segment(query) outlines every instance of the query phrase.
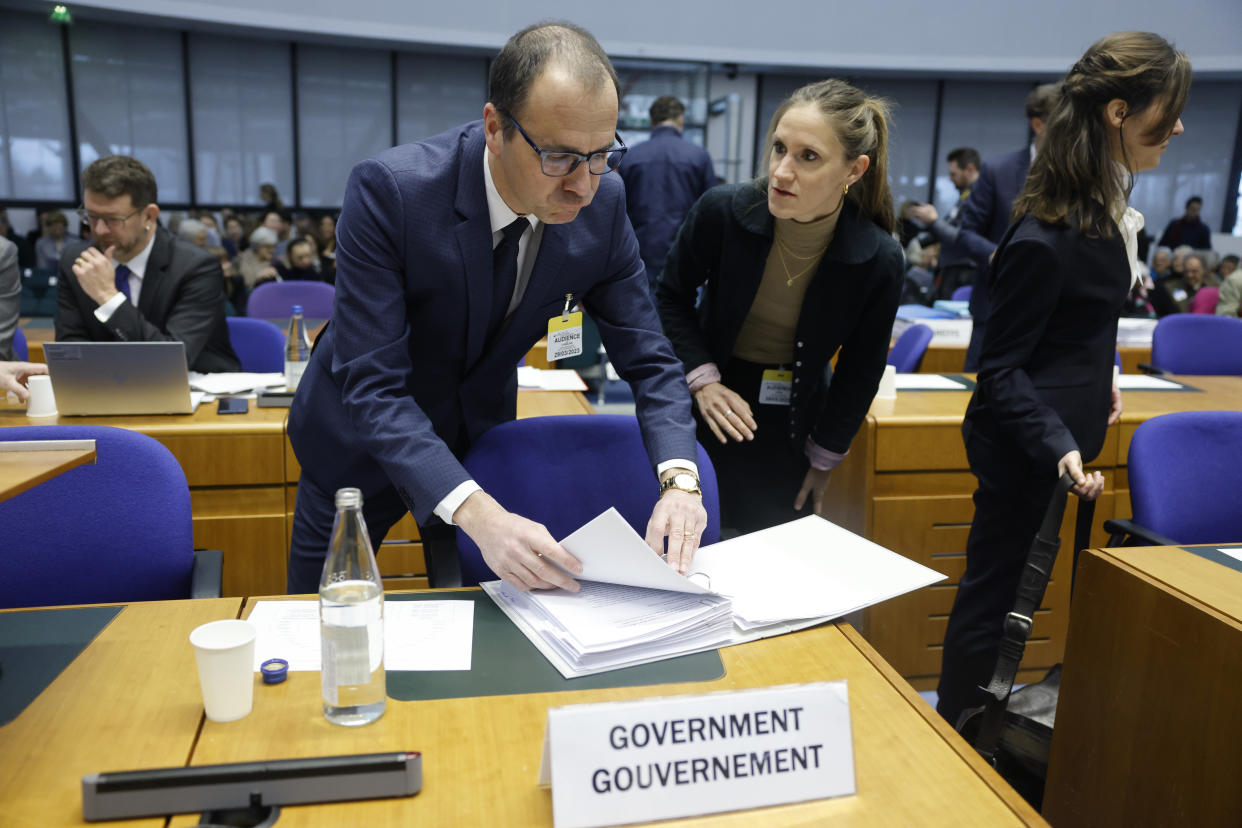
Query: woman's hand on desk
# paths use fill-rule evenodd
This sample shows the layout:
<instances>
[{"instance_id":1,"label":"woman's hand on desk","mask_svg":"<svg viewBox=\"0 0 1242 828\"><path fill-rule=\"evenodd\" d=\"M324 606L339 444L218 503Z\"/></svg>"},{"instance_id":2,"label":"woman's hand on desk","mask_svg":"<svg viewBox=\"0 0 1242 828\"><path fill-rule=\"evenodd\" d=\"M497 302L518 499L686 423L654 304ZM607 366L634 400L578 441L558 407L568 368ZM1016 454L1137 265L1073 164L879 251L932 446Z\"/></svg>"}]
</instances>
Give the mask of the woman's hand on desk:
<instances>
[{"instance_id":1,"label":"woman's hand on desk","mask_svg":"<svg viewBox=\"0 0 1242 828\"><path fill-rule=\"evenodd\" d=\"M706 385L693 393L694 399L704 420L720 442L725 445L729 438L738 441L753 440L757 426L748 403L740 396L719 382L713 382Z\"/></svg>"},{"instance_id":2,"label":"woman's hand on desk","mask_svg":"<svg viewBox=\"0 0 1242 828\"><path fill-rule=\"evenodd\" d=\"M812 468L808 469L794 503L794 510L801 510L810 495L814 514L822 515L823 502L831 471Z\"/></svg>"},{"instance_id":3,"label":"woman's hand on desk","mask_svg":"<svg viewBox=\"0 0 1242 828\"><path fill-rule=\"evenodd\" d=\"M507 511L489 495L480 490L472 493L453 515L454 521L478 546L485 561L494 573L519 590L563 588L571 592L579 591L579 584L565 572L581 573L581 563L557 543L543 525ZM558 564L564 571L551 564Z\"/></svg>"},{"instance_id":4,"label":"woman's hand on desk","mask_svg":"<svg viewBox=\"0 0 1242 828\"><path fill-rule=\"evenodd\" d=\"M1057 470L1058 478L1067 473L1074 479L1076 485L1071 490L1083 499L1090 501L1095 500L1103 492L1105 480L1101 472L1084 473L1080 451L1075 450L1068 453L1059 461Z\"/></svg>"}]
</instances>

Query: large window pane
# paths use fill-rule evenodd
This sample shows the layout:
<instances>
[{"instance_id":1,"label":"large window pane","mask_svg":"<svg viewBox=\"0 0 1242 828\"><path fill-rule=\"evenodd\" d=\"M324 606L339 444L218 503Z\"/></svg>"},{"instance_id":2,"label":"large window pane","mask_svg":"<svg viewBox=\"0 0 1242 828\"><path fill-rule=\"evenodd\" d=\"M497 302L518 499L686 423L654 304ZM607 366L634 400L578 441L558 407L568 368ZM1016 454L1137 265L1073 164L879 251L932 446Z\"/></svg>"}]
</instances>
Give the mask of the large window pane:
<instances>
[{"instance_id":1,"label":"large window pane","mask_svg":"<svg viewBox=\"0 0 1242 828\"><path fill-rule=\"evenodd\" d=\"M0 29L0 198L69 201L73 199L74 187L63 59L59 28L50 24L41 16L4 9Z\"/></svg>"},{"instance_id":2,"label":"large window pane","mask_svg":"<svg viewBox=\"0 0 1242 828\"><path fill-rule=\"evenodd\" d=\"M355 164L392 146L392 100L390 55L387 51L300 45L298 51L298 101L301 204L305 206L340 206L349 172Z\"/></svg>"},{"instance_id":3,"label":"large window pane","mask_svg":"<svg viewBox=\"0 0 1242 828\"><path fill-rule=\"evenodd\" d=\"M946 155L955 148L971 147L977 150L985 163L995 157L1013 152L1029 144L1029 122L1025 114L1025 99L1035 86L1028 82L946 81L944 91L935 195L935 202L943 211L957 201L958 193L948 177Z\"/></svg>"},{"instance_id":4,"label":"large window pane","mask_svg":"<svg viewBox=\"0 0 1242 828\"><path fill-rule=\"evenodd\" d=\"M432 136L458 125L482 118L487 95L486 61L481 58L467 58L399 53L397 59L398 107L398 143L407 143Z\"/></svg>"},{"instance_id":5,"label":"large window pane","mask_svg":"<svg viewBox=\"0 0 1242 828\"><path fill-rule=\"evenodd\" d=\"M117 154L133 156L148 166L156 177L161 202L190 202L186 133L183 64L179 32L130 26L94 23L69 29L80 162L83 168L100 157Z\"/></svg>"},{"instance_id":6,"label":"large window pane","mask_svg":"<svg viewBox=\"0 0 1242 828\"><path fill-rule=\"evenodd\" d=\"M1242 98L1237 81L1199 81L1193 83L1187 105L1182 117L1185 131L1182 135L1172 138L1158 168L1137 175L1131 198L1132 205L1145 215L1147 233L1158 241L1168 221L1184 214L1184 202L1194 194L1203 198L1202 218L1213 232L1221 232L1226 199L1237 198L1230 177L1231 161Z\"/></svg>"},{"instance_id":7,"label":"large window pane","mask_svg":"<svg viewBox=\"0 0 1242 828\"><path fill-rule=\"evenodd\" d=\"M294 186L290 48L285 42L192 34L190 38L190 70L197 200L201 204L262 205L258 190L260 183L273 183L286 203L293 202Z\"/></svg>"}]
</instances>

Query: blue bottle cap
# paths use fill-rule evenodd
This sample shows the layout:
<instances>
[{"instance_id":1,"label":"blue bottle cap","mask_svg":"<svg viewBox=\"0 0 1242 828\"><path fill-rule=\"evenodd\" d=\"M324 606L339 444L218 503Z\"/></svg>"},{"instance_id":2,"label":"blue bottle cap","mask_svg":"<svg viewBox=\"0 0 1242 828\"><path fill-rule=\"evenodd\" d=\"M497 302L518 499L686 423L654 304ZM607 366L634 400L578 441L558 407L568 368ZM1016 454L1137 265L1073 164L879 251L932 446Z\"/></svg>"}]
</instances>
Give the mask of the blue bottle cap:
<instances>
[{"instance_id":1,"label":"blue bottle cap","mask_svg":"<svg viewBox=\"0 0 1242 828\"><path fill-rule=\"evenodd\" d=\"M264 684L273 684L286 681L289 664L286 660L278 658L272 658L262 663L260 669Z\"/></svg>"},{"instance_id":2,"label":"blue bottle cap","mask_svg":"<svg viewBox=\"0 0 1242 828\"><path fill-rule=\"evenodd\" d=\"M292 314L303 314L303 306L299 304L293 304L292 307Z\"/></svg>"}]
</instances>

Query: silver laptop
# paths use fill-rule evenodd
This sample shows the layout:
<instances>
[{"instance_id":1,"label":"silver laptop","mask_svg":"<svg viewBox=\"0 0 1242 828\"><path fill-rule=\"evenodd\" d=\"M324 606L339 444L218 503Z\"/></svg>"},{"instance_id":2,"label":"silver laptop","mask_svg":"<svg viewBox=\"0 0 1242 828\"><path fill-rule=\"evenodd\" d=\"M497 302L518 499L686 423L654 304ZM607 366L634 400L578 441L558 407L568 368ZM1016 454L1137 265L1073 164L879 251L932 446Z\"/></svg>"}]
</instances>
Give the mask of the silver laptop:
<instances>
[{"instance_id":1,"label":"silver laptop","mask_svg":"<svg viewBox=\"0 0 1242 828\"><path fill-rule=\"evenodd\" d=\"M188 414L193 411L183 342L45 342L43 351L50 375L59 415Z\"/></svg>"}]
</instances>

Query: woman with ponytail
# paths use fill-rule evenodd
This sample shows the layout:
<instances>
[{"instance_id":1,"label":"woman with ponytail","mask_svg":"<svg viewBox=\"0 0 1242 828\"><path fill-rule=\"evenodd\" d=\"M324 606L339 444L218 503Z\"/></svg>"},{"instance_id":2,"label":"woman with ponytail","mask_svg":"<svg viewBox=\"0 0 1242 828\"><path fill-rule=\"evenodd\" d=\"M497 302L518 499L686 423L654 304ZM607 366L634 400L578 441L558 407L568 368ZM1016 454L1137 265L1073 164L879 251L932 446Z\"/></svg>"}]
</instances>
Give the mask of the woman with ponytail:
<instances>
[{"instance_id":1,"label":"woman with ponytail","mask_svg":"<svg viewBox=\"0 0 1242 828\"><path fill-rule=\"evenodd\" d=\"M895 221L887 179L887 105L841 80L827 80L798 89L775 112L767 136L767 176L751 182L717 187L705 194L686 216L656 289L663 326L685 368L695 403L699 440L707 449L718 476L723 526L747 532L792 520L808 502L819 513L830 472L844 456L872 401L885 366L891 331L902 287L903 253L891 234ZM828 366L837 354L835 373Z\"/></svg>"},{"instance_id":2,"label":"woman with ponytail","mask_svg":"<svg viewBox=\"0 0 1242 828\"><path fill-rule=\"evenodd\" d=\"M1012 226L996 251L991 277L992 310L982 348L976 388L962 427L970 468L978 480L974 518L967 543L967 563L948 622L939 687L938 711L955 726L963 710L985 703L983 691L996 664L1005 614L1012 608L1024 562L1059 477L1067 472L1077 482L1073 491L1088 500L1098 497L1105 483L1101 474L1082 468L1100 452L1108 427L1121 417L1121 397L1112 377L1118 320L1132 285L1141 278L1136 250L1143 217L1127 204L1135 173L1156 168L1170 139L1184 131L1180 119L1192 75L1187 58L1159 35L1128 31L1107 36L1091 46L1065 77L1023 191L1014 202Z\"/></svg>"}]
</instances>

